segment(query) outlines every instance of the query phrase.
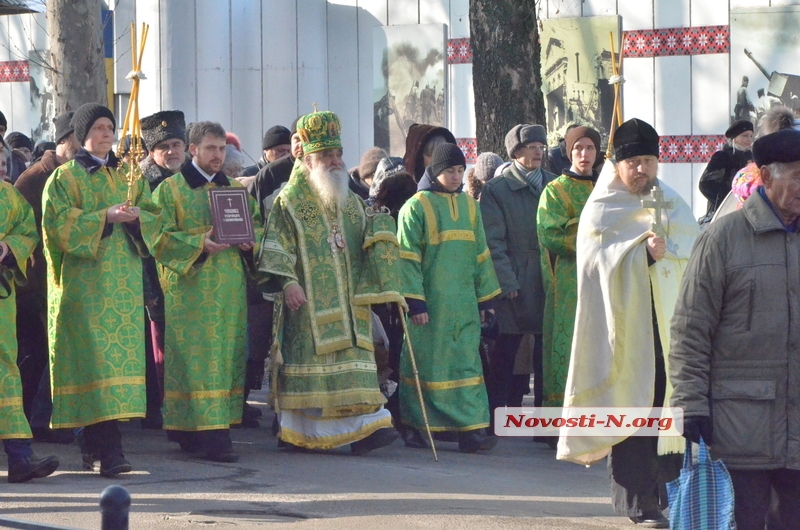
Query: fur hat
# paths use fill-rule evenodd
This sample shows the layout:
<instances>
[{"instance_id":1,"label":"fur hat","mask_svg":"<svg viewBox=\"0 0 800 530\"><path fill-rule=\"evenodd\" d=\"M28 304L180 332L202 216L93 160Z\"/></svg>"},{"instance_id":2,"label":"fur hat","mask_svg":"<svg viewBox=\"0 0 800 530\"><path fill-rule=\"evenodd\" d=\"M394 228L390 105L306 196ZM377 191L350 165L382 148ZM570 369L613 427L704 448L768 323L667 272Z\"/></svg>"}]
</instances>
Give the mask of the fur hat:
<instances>
[{"instance_id":1,"label":"fur hat","mask_svg":"<svg viewBox=\"0 0 800 530\"><path fill-rule=\"evenodd\" d=\"M591 128L583 126L573 127L566 135L565 138L566 153L569 160L572 161L572 155L571 153L575 143L582 138L587 137L594 143L598 157L601 151L601 138L598 132Z\"/></svg>"},{"instance_id":2,"label":"fur hat","mask_svg":"<svg viewBox=\"0 0 800 530\"><path fill-rule=\"evenodd\" d=\"M433 152L430 168L430 176L433 180L440 174L448 168L460 165L466 167L466 162L465 157L462 151L456 144L444 143L437 146Z\"/></svg>"},{"instance_id":3,"label":"fur hat","mask_svg":"<svg viewBox=\"0 0 800 530\"><path fill-rule=\"evenodd\" d=\"M178 110L170 110L168 111L161 111L141 119L142 136L146 145L149 149L153 149L158 143L175 138L186 142L186 127L184 113Z\"/></svg>"},{"instance_id":4,"label":"fur hat","mask_svg":"<svg viewBox=\"0 0 800 530\"><path fill-rule=\"evenodd\" d=\"M547 144L546 130L542 125L518 124L511 129L507 134L505 138L505 144L508 156L511 160L515 158L514 154L517 149L532 142L538 142L546 146Z\"/></svg>"},{"instance_id":5,"label":"fur hat","mask_svg":"<svg viewBox=\"0 0 800 530\"><path fill-rule=\"evenodd\" d=\"M74 113L71 122L77 140L83 146L89 131L94 123L100 118L105 117L112 121L112 127L116 130L116 123L114 114L110 109L97 103L86 103L78 108Z\"/></svg>"},{"instance_id":6,"label":"fur hat","mask_svg":"<svg viewBox=\"0 0 800 530\"><path fill-rule=\"evenodd\" d=\"M737 120L727 129L725 133L725 137L729 139L733 139L743 133L747 131L754 131L754 127L753 123L748 120Z\"/></svg>"},{"instance_id":7,"label":"fur hat","mask_svg":"<svg viewBox=\"0 0 800 530\"><path fill-rule=\"evenodd\" d=\"M287 145L291 143L292 131L281 125L275 125L266 131L262 141L262 150L267 150L279 145ZM295 122L295 128L296 126L296 120Z\"/></svg>"},{"instance_id":8,"label":"fur hat","mask_svg":"<svg viewBox=\"0 0 800 530\"><path fill-rule=\"evenodd\" d=\"M637 156L655 156L657 159L659 155L659 136L655 129L649 124L641 120L634 118L623 123L616 131L613 138L613 143L616 161L620 161Z\"/></svg>"},{"instance_id":9,"label":"fur hat","mask_svg":"<svg viewBox=\"0 0 800 530\"><path fill-rule=\"evenodd\" d=\"M358 165L358 175L360 180L371 178L375 175L378 166L381 161L389 156L384 149L377 147L372 147L363 154Z\"/></svg>"},{"instance_id":10,"label":"fur hat","mask_svg":"<svg viewBox=\"0 0 800 530\"><path fill-rule=\"evenodd\" d=\"M499 166L503 164L502 158L498 155L492 152L483 152L477 158L473 175L476 179L482 182L486 182L495 176L495 172Z\"/></svg>"}]
</instances>

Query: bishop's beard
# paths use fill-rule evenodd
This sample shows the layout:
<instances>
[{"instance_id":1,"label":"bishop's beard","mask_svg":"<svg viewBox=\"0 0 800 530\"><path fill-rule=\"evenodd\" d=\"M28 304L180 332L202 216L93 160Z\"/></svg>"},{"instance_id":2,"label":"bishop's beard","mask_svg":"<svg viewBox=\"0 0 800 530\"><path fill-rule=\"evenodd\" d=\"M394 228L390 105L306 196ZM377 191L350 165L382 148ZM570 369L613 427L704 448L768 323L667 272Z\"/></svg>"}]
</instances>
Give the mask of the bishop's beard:
<instances>
[{"instance_id":1,"label":"bishop's beard","mask_svg":"<svg viewBox=\"0 0 800 530\"><path fill-rule=\"evenodd\" d=\"M334 211L338 208L343 208L348 197L349 189L349 175L344 169L338 168L324 168L319 165L309 171L309 181L313 190L315 191L323 205L330 210Z\"/></svg>"}]
</instances>

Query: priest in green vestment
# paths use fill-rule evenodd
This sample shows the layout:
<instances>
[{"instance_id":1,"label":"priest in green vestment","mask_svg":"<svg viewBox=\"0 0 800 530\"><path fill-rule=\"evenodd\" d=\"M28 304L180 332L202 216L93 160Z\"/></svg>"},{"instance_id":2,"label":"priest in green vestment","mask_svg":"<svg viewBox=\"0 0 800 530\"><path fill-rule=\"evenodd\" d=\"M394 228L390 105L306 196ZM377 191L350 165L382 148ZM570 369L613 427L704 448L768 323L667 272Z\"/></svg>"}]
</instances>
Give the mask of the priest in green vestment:
<instances>
[{"instance_id":1,"label":"priest in green vestment","mask_svg":"<svg viewBox=\"0 0 800 530\"><path fill-rule=\"evenodd\" d=\"M22 482L51 475L60 464L55 456L40 458L33 453L30 442L32 434L23 410L21 381L17 361L16 313L15 284L25 285L27 262L39 240L32 208L18 191L9 183L0 180L0 434L8 460L8 482ZM7 154L0 149L0 173L6 168Z\"/></svg>"},{"instance_id":2,"label":"priest in green vestment","mask_svg":"<svg viewBox=\"0 0 800 530\"><path fill-rule=\"evenodd\" d=\"M180 443L182 449L212 461L235 462L240 457L233 451L229 427L241 422L244 394L247 317L245 264L254 267L252 242L234 246L214 242L208 189L217 187L240 186L238 182L222 174L226 145L226 131L216 122L197 122L190 128L189 149L192 157L179 172L160 184L154 193L154 200L162 210L163 228L154 249L164 294L166 327L164 363L164 397L163 414L164 428L172 432L171 439ZM254 226L262 226L259 210L252 199L250 206Z\"/></svg>"},{"instance_id":3,"label":"priest in green vestment","mask_svg":"<svg viewBox=\"0 0 800 530\"><path fill-rule=\"evenodd\" d=\"M84 464L91 469L99 459L101 475L112 476L131 470L131 464L124 458L117 420L145 417L145 377L142 281L142 260L160 228L160 218L145 179L133 183L133 201L128 205L128 166L120 162L111 150L115 131L115 117L109 108L91 103L77 109L72 120L75 134L82 147L73 159L55 170L45 187L43 199L43 240L48 269L49 342L51 363L53 407L52 428L84 427Z\"/></svg>"},{"instance_id":4,"label":"priest in green vestment","mask_svg":"<svg viewBox=\"0 0 800 530\"><path fill-rule=\"evenodd\" d=\"M577 296L576 240L580 215L599 175L593 167L600 152L601 139L598 132L584 125L570 129L565 138L565 144L571 165L561 176L547 184L540 199L537 214L537 230L539 242L542 248L541 265L546 294L543 331L543 407L560 407L563 403L573 335Z\"/></svg>"},{"instance_id":5,"label":"priest in green vestment","mask_svg":"<svg viewBox=\"0 0 800 530\"><path fill-rule=\"evenodd\" d=\"M400 245L402 291L408 302L410 319L409 336L414 352L431 431L453 431L458 433L459 449L463 452L492 449L497 438L480 435L477 431L489 426L489 406L479 350L482 317L493 311L491 300L501 292L487 245L480 210L476 201L462 190L466 161L459 147L453 144L441 144L435 148L431 165L426 170L418 186L418 193L407 202L400 211L398 237ZM419 432L425 428L407 345L401 354L400 393L401 418L411 429L405 443L411 447L425 447Z\"/></svg>"},{"instance_id":6,"label":"priest in green vestment","mask_svg":"<svg viewBox=\"0 0 800 530\"><path fill-rule=\"evenodd\" d=\"M349 176L343 164L340 120L333 112L323 111L300 117L296 128L305 155L296 161L289 181L275 200L262 240L259 269L267 275L264 290L282 293L276 299L270 373L271 402L280 417L279 445L291 449L331 449L349 444L352 452L358 456L391 443L399 436L392 426L390 413L383 406L386 401L379 388L372 334L371 303L404 302L399 292L396 269L399 258L394 222L389 213L366 208L362 200L348 189Z\"/></svg>"}]
</instances>

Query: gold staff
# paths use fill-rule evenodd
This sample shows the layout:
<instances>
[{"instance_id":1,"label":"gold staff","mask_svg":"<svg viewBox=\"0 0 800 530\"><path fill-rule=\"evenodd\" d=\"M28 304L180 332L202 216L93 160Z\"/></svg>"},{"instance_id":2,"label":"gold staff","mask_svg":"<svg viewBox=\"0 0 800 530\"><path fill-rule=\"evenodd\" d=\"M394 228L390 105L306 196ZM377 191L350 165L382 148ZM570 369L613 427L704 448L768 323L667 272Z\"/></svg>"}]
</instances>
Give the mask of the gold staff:
<instances>
[{"instance_id":1,"label":"gold staff","mask_svg":"<svg viewBox=\"0 0 800 530\"><path fill-rule=\"evenodd\" d=\"M618 126L622 124L622 107L621 100L622 84L625 81L621 73L622 69L622 65L624 42L620 50L619 57L619 64L615 60L615 44L612 31L609 35L611 46L611 58L613 74L612 78L609 80L614 86L615 97L609 136L606 154L606 158L611 158L613 151L613 138Z\"/></svg>"},{"instance_id":2,"label":"gold staff","mask_svg":"<svg viewBox=\"0 0 800 530\"><path fill-rule=\"evenodd\" d=\"M130 129L131 140L128 152L131 162L128 167L125 177L128 187L126 205L132 205L135 197L135 186L142 177L142 172L137 162L144 156L143 140L142 142L138 99L141 80L146 78L141 69L143 54L149 30L149 25L143 23L141 37L138 48L135 23L131 23L130 31L131 37L132 70L126 77L132 81L133 85L120 136L120 140L117 151L117 155L120 160L120 165L118 169L122 169L122 153L125 140Z\"/></svg>"},{"instance_id":3,"label":"gold staff","mask_svg":"<svg viewBox=\"0 0 800 530\"><path fill-rule=\"evenodd\" d=\"M438 462L438 456L435 447L427 415L426 409L422 392L420 379L410 338L406 321L406 315L401 305L398 303L400 314L409 355L411 361L414 378L424 422L429 442L436 462Z\"/></svg>"}]
</instances>

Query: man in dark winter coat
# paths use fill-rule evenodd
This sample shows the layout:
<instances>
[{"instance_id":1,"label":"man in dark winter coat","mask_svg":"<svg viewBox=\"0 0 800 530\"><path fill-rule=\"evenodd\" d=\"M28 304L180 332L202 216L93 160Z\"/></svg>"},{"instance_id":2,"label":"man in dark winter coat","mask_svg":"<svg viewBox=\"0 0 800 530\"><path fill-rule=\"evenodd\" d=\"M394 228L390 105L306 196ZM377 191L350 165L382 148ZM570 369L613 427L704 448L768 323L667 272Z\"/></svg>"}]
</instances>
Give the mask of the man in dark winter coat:
<instances>
[{"instance_id":1,"label":"man in dark winter coat","mask_svg":"<svg viewBox=\"0 0 800 530\"><path fill-rule=\"evenodd\" d=\"M269 164L290 154L291 150L291 138L292 132L287 128L281 125L275 125L267 130L262 141L262 157L254 164L243 169L241 176L246 177L258 175L259 171Z\"/></svg>"},{"instance_id":2,"label":"man in dark winter coat","mask_svg":"<svg viewBox=\"0 0 800 530\"><path fill-rule=\"evenodd\" d=\"M496 303L497 316L500 332L490 356L489 398L491 409L507 405L520 406L522 393L526 390L512 391L513 372L516 356L525 333L534 335L533 365L534 371L534 393L536 406L542 405L542 329L545 298L540 262L540 248L537 235L536 213L543 188L557 176L540 168L546 153L546 131L542 125L519 124L515 126L507 133L505 141L508 155L513 162L499 176L487 182L482 191L480 205L488 243L495 269L502 291L501 297Z\"/></svg>"}]
</instances>

